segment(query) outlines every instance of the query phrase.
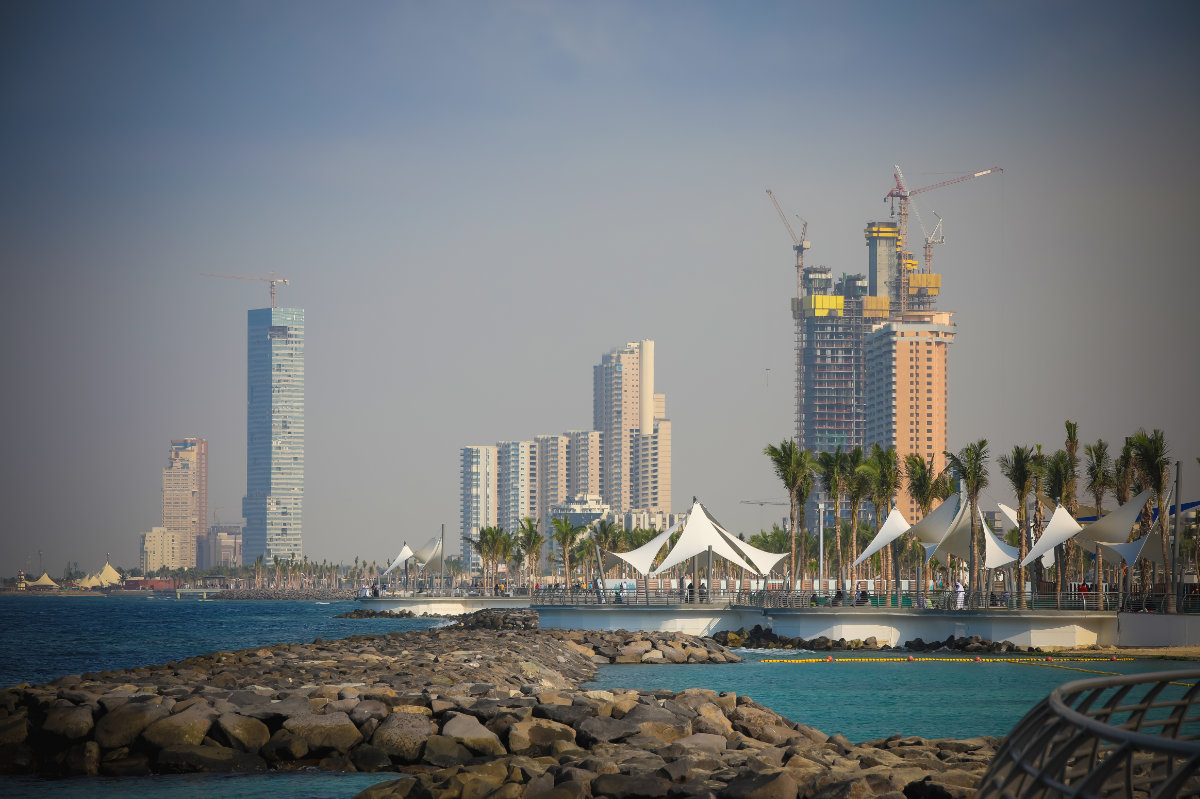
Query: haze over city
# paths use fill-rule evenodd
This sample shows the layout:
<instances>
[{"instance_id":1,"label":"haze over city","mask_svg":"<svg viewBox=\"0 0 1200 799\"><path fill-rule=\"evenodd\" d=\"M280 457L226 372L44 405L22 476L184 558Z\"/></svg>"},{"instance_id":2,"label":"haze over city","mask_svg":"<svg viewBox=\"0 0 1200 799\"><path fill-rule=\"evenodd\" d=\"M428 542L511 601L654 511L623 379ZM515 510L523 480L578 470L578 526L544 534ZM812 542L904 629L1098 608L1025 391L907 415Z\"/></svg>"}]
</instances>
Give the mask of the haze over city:
<instances>
[{"instance_id":1,"label":"haze over city","mask_svg":"<svg viewBox=\"0 0 1200 799\"><path fill-rule=\"evenodd\" d=\"M246 458L246 311L269 304L266 283L208 278L204 273L287 277L278 304L306 309L305 555L316 560L386 559L458 524L460 447L591 426L592 366L605 351L642 338L657 342L656 383L673 424L675 512L697 495L731 531L755 533L787 512L741 500L783 498L762 447L794 435L794 253L764 188L809 223L807 263L851 274L865 270L864 222L886 218L894 163L915 188L996 165L1005 172L914 198L923 218L944 217L939 308L956 312L950 371L950 446L987 437L994 460L985 502L1008 501L994 458L1017 443L1061 447L1070 418L1084 444L1160 427L1182 468L1185 499L1200 497L1196 304L1200 291L1193 241L1194 188L1200 184L1195 4L1039 3L624 3L9 2L0 12L0 113L3 418L1 574L66 564L136 566L139 533L161 523L161 475L170 439L195 435L209 440L209 509L222 521L240 521Z\"/></svg>"}]
</instances>

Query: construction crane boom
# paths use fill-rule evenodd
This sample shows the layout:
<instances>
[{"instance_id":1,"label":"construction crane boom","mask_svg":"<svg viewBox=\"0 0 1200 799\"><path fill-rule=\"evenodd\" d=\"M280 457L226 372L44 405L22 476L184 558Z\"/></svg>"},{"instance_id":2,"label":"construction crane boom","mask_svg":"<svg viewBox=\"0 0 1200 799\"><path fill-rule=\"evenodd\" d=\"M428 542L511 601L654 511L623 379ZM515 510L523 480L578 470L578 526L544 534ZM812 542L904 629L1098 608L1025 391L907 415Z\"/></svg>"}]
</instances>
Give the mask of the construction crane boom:
<instances>
[{"instance_id":1,"label":"construction crane boom","mask_svg":"<svg viewBox=\"0 0 1200 799\"><path fill-rule=\"evenodd\" d=\"M908 248L908 223L910 198L916 195L976 178L1002 172L1003 168L995 166L987 169L945 180L938 183L916 189L908 189L905 184L905 179L899 165L895 165L894 177L896 184L884 197L885 203L889 200L898 201L898 208L894 203L893 210L898 218L899 226L899 236L897 242L897 252L900 270L899 279L895 287L896 294L893 298L893 310L898 310L902 313L907 310L908 294L908 273L907 262L915 262ZM927 236L926 247L927 261L932 252L932 245Z\"/></svg>"},{"instance_id":2,"label":"construction crane boom","mask_svg":"<svg viewBox=\"0 0 1200 799\"><path fill-rule=\"evenodd\" d=\"M787 501L771 500L742 500L739 504L749 504L761 506L769 505L788 506L789 502Z\"/></svg>"},{"instance_id":3,"label":"construction crane boom","mask_svg":"<svg viewBox=\"0 0 1200 799\"><path fill-rule=\"evenodd\" d=\"M802 271L804 251L810 248L810 242L806 240L807 226L807 221L803 221L802 233L798 236L788 220L772 190L766 188L766 193L770 198L781 220L784 224L793 242L793 248L797 257L797 269Z\"/></svg>"},{"instance_id":4,"label":"construction crane boom","mask_svg":"<svg viewBox=\"0 0 1200 799\"><path fill-rule=\"evenodd\" d=\"M276 308L276 293L278 285L288 286L290 283L288 279L275 277L275 272L271 271L268 277L243 276L235 275L223 275L206 273L202 273L203 276L218 278L249 280L263 282L269 283L270 299L270 308Z\"/></svg>"}]
</instances>

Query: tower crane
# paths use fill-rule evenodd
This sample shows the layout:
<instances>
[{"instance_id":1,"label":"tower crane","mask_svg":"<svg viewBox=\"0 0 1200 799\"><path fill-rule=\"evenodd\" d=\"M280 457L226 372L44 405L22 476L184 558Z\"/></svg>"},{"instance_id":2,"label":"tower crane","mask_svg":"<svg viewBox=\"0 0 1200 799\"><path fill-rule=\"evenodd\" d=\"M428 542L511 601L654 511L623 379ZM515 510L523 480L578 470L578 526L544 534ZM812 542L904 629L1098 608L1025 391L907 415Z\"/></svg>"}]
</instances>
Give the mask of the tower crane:
<instances>
[{"instance_id":1,"label":"tower crane","mask_svg":"<svg viewBox=\"0 0 1200 799\"><path fill-rule=\"evenodd\" d=\"M899 226L898 255L901 262L900 267L899 306L901 311L906 310L907 296L907 270L903 261L912 261L912 256L906 249L908 242L908 222L910 198L916 195L976 178L1002 172L1003 168L996 166L987 169L945 180L935 184L911 190L907 188L903 174L899 165L895 165L895 177L896 186L885 195L884 201L893 200L893 213L898 217ZM931 245L927 243L927 254L932 252Z\"/></svg>"},{"instance_id":2,"label":"tower crane","mask_svg":"<svg viewBox=\"0 0 1200 799\"><path fill-rule=\"evenodd\" d=\"M203 276L218 278L250 280L269 283L270 295L270 308L276 308L276 288L278 285L289 286L289 280L285 278L277 278L272 270L267 277L242 276L234 275L225 275L202 273Z\"/></svg>"},{"instance_id":3,"label":"tower crane","mask_svg":"<svg viewBox=\"0 0 1200 799\"><path fill-rule=\"evenodd\" d=\"M793 249L796 254L797 286L796 298L801 298L803 294L803 278L804 252L811 247L811 243L806 239L808 221L803 221L802 233L798 236L789 222L772 190L766 188L766 193L769 197L793 242Z\"/></svg>"}]
</instances>

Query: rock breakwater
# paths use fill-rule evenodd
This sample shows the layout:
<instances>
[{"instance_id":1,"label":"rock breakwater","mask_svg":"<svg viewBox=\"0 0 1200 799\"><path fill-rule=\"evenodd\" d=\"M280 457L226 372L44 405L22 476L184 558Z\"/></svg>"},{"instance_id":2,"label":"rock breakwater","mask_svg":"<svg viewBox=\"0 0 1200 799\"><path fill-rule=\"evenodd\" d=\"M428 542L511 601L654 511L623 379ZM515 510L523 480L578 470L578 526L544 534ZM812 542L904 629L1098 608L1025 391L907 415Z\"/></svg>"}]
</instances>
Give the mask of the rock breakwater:
<instances>
[{"instance_id":1,"label":"rock breakwater","mask_svg":"<svg viewBox=\"0 0 1200 799\"><path fill-rule=\"evenodd\" d=\"M880 644L874 636L863 639L833 639L823 636L807 639L777 634L757 624L752 630L720 631L712 636L714 641L724 646L757 649L791 649L811 651L910 651L914 652L957 651L968 653L1012 653L1041 652L1041 648L1021 646L1008 641L994 641L977 636L956 637L952 635L943 640L926 642L919 638L905 642L902 647L893 647L886 643Z\"/></svg>"},{"instance_id":2,"label":"rock breakwater","mask_svg":"<svg viewBox=\"0 0 1200 799\"><path fill-rule=\"evenodd\" d=\"M471 628L494 622L486 617L443 628L219 653L143 668L66 676L44 686L23 685L0 692L0 769L11 772L116 776L153 773L246 771L309 768L349 771L402 772L404 776L363 792L364 799L446 799L671 796L774 797L833 796L967 796L992 757L996 740L936 741L897 737L856 745L793 722L743 696L697 688L679 692L581 689L600 663L700 663L738 661L738 657L710 639L667 633Z\"/></svg>"}]
</instances>

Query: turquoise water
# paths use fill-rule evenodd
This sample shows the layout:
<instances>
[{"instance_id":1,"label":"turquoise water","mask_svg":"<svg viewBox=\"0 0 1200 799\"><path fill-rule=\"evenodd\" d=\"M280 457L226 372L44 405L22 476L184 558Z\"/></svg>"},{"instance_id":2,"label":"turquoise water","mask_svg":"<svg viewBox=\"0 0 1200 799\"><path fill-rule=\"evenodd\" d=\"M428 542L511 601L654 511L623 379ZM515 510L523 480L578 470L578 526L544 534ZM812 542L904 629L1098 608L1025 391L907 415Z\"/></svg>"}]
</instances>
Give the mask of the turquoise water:
<instances>
[{"instance_id":1,"label":"turquoise water","mask_svg":"<svg viewBox=\"0 0 1200 799\"><path fill-rule=\"evenodd\" d=\"M1052 689L1066 682L1109 674L1134 674L1199 667L1197 663L1155 660L1080 662L977 662L967 658L954 662L924 661L893 661L897 654L870 657L867 662L836 662L838 657L863 657L844 653L834 655L835 663L825 662L826 655L790 650L736 650L745 660L739 664L666 666L632 665L601 667L591 688L628 687L677 690L700 687L745 694L790 719L831 734L840 732L855 743L900 733L928 738L966 738L982 735L1003 736ZM809 659L807 663L766 663L762 660Z\"/></svg>"},{"instance_id":2,"label":"turquoise water","mask_svg":"<svg viewBox=\"0 0 1200 799\"><path fill-rule=\"evenodd\" d=\"M841 733L856 742L899 733L930 738L1004 734L1055 686L1102 671L1126 674L1196 667L1194 663L1155 661L1072 663L1045 665L913 662L771 664L762 660L819 656L775 650L768 652L743 651L743 664L602 667L590 687L628 687L641 689L702 687L745 694L790 718L829 733ZM45 682L62 675L163 663L209 652L401 630L424 629L438 622L427 619L334 619L355 606L353 602L209 601L133 599L0 597L0 686ZM47 794L82 799L168 794L179 799L227 799L233 797L323 799L351 796L370 785L396 778L390 774L340 774L283 772L263 775L161 777L79 780L0 777L0 797L43 797Z\"/></svg>"}]
</instances>

